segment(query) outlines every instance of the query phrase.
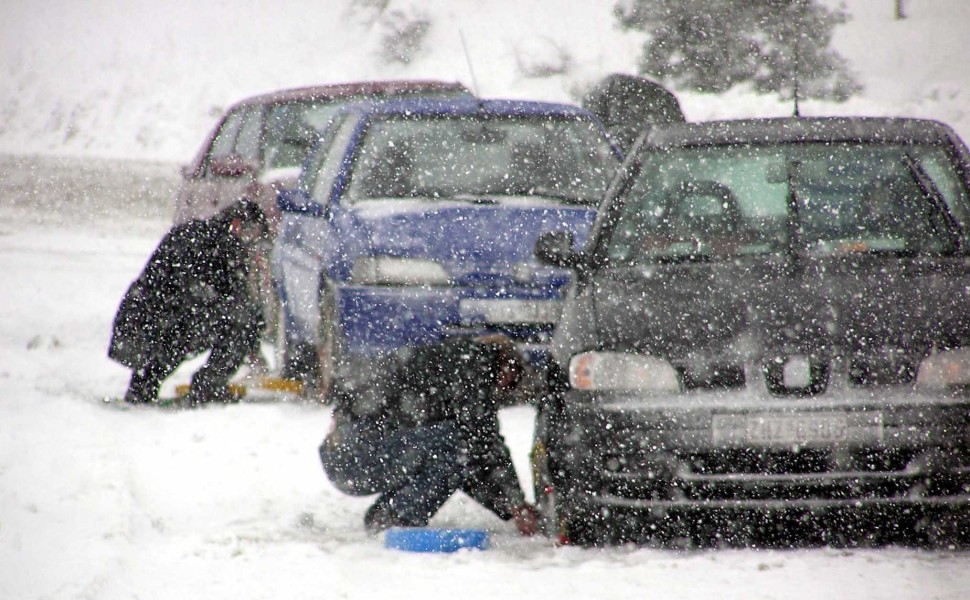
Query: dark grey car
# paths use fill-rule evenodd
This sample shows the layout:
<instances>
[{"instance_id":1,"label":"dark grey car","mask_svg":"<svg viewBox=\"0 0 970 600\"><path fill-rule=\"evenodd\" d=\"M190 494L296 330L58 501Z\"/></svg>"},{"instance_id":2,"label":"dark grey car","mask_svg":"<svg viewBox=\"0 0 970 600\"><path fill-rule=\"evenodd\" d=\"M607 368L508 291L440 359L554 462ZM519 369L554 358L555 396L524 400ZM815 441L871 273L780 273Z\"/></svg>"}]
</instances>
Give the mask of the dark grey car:
<instances>
[{"instance_id":1,"label":"dark grey car","mask_svg":"<svg viewBox=\"0 0 970 600\"><path fill-rule=\"evenodd\" d=\"M700 541L797 529L856 541L912 534L953 541L970 528L970 168L966 147L951 129L937 122L899 119L796 118L688 124L655 130L635 148L606 196L585 253L573 254L565 236L545 235L535 252L545 263L574 267L578 274L554 338L553 393L540 407L534 458L537 494L548 524L566 540L587 543L689 534Z\"/></svg>"}]
</instances>

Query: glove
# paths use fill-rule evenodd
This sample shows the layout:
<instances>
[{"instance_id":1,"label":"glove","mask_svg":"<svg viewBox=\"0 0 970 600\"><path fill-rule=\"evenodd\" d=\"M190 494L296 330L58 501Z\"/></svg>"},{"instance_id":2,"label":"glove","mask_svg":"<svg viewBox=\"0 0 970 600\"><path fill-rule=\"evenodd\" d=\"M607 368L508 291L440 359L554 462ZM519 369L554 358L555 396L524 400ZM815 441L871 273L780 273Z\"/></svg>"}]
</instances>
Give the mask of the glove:
<instances>
[{"instance_id":1,"label":"glove","mask_svg":"<svg viewBox=\"0 0 970 600\"><path fill-rule=\"evenodd\" d=\"M533 505L525 504L513 509L513 519L520 534L524 536L532 536L539 532L539 517L537 512Z\"/></svg>"}]
</instances>

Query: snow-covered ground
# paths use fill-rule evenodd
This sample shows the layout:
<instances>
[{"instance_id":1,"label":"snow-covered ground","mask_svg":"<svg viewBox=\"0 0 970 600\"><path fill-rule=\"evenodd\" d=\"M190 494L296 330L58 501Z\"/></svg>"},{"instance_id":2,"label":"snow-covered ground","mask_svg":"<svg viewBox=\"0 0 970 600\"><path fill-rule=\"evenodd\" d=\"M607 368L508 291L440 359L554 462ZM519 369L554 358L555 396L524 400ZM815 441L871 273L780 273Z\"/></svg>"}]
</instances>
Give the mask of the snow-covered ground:
<instances>
[{"instance_id":1,"label":"snow-covered ground","mask_svg":"<svg viewBox=\"0 0 970 600\"><path fill-rule=\"evenodd\" d=\"M123 393L128 372L105 357L112 317L121 295L167 227L170 213L165 203L176 175L170 165L0 158L0 399L0 599L262 598L532 598L536 596L588 598L856 598L966 598L970 585L970 554L902 548L777 551L750 549L699 551L618 548L599 551L557 546L547 539L526 539L459 493L435 517L433 525L485 527L492 532L492 550L443 555L408 554L383 548L380 538L365 535L360 520L370 499L345 497L327 483L315 453L330 420L329 408L299 403L249 403L181 412L107 406L101 398ZM501 419L523 485L530 489L527 452L534 422L529 407L506 408ZM191 375L190 364L166 383L164 394ZM133 209L121 202L133 186L142 192Z\"/></svg>"},{"instance_id":2,"label":"snow-covered ground","mask_svg":"<svg viewBox=\"0 0 970 600\"><path fill-rule=\"evenodd\" d=\"M350 0L269 2L3 0L0 8L0 149L0 220L0 598L497 598L567 597L592 598L965 598L970 596L970 554L900 548L688 551L621 548L598 551L559 547L544 539L526 540L463 496L453 498L433 522L441 526L483 526L494 532L492 550L441 556L392 552L364 533L359 522L369 499L343 497L326 482L315 451L329 423L329 409L295 402L246 404L183 412L111 408L100 398L122 394L128 372L104 356L116 303L169 224L178 163L188 160L223 107L245 95L286 86L383 77L432 77L473 83L460 43L465 38L481 94L575 101L587 86L610 71L631 71L641 38L614 30L604 3L581 0L390 0L389 8L431 21L426 47L408 65L389 65L378 59L383 24L349 8ZM907 20L894 21L891 0L846 0L854 21L840 28L835 41L867 89L846 105L806 103L803 114L901 114L942 119L969 139L970 3L963 0L905 0ZM722 97L680 95L689 119L788 114L791 106L736 90ZM527 489L532 412L522 407L505 410L502 422ZM192 364L166 385L187 381Z\"/></svg>"}]
</instances>

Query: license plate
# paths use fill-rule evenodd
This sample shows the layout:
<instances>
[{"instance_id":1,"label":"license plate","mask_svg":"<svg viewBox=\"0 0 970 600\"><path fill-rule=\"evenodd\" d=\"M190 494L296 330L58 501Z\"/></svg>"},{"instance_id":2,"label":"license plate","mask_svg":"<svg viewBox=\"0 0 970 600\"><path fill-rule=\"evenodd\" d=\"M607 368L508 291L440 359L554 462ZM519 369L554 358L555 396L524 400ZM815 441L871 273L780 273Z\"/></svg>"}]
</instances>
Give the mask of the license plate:
<instances>
[{"instance_id":1,"label":"license plate","mask_svg":"<svg viewBox=\"0 0 970 600\"><path fill-rule=\"evenodd\" d=\"M718 443L737 444L741 443L758 444L817 444L876 441L882 437L882 414L874 413L856 414L837 412L816 412L811 413L783 414L771 413L714 415L712 423L713 442Z\"/></svg>"},{"instance_id":2,"label":"license plate","mask_svg":"<svg viewBox=\"0 0 970 600\"><path fill-rule=\"evenodd\" d=\"M520 324L555 323L559 317L561 302L557 300L467 299L460 301L459 308L461 319L464 324L486 323L501 324Z\"/></svg>"}]
</instances>

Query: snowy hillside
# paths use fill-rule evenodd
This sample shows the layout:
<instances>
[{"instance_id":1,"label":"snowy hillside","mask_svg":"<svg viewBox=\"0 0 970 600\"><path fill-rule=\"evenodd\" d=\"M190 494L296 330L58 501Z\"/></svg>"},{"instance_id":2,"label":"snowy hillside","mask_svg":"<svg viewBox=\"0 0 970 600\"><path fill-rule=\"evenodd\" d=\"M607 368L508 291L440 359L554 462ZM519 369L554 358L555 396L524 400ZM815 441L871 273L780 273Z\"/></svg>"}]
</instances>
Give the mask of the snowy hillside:
<instances>
[{"instance_id":1,"label":"snowy hillside","mask_svg":"<svg viewBox=\"0 0 970 600\"><path fill-rule=\"evenodd\" d=\"M435 78L476 84L482 95L576 101L593 82L611 71L633 72L643 37L615 29L610 3L581 0L490 0L391 0L381 19L348 0L297 0L285 3L132 0L121 4L104 1L73 3L56 0L4 0L0 10L0 152L52 154L187 161L223 107L247 95L282 87L374 78ZM864 94L844 105L809 103L803 106L803 114L895 114L936 118L953 124L964 138L970 138L969 95L970 3L960 0L905 0L907 19L894 21L892 0L848 0L845 4L853 20L837 29L835 43L865 86ZM691 120L787 114L791 106L735 89L725 96L681 94L682 104ZM384 34L403 22L421 22L428 33L408 64L382 59ZM471 70L463 52L462 37L467 44Z\"/></svg>"}]
</instances>

